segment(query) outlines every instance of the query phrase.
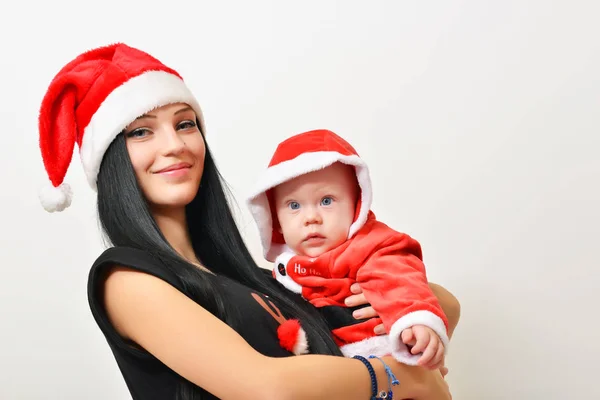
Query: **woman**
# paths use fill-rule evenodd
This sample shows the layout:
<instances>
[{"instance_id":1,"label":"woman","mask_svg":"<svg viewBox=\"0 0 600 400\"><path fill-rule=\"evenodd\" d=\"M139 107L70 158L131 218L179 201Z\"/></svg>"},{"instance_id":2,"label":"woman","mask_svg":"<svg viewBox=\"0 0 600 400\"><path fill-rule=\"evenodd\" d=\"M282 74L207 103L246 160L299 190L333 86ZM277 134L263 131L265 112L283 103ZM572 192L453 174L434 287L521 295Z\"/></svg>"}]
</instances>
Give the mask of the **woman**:
<instances>
[{"instance_id":1,"label":"woman","mask_svg":"<svg viewBox=\"0 0 600 400\"><path fill-rule=\"evenodd\" d=\"M145 53L120 43L87 51L63 67L51 83L40 110L40 147L51 184L40 197L47 211L62 211L71 204L71 191L64 179L75 143L80 147L81 160L90 185L97 190L99 220L112 246L95 261L89 275L88 293L91 310L113 353L134 399L262 399L279 398L318 399L322 398L369 399L374 391L388 390L388 377L380 360L359 360L343 358L322 318L309 304L279 288L264 270L258 268L246 248L229 209L220 177L205 141L205 130L201 109L177 72ZM448 399L450 395L441 373L395 363L391 358L383 358L401 383L393 388L395 398ZM279 346L275 330L287 318L299 318L306 329L312 354L294 358ZM457 304L449 293L436 286L442 304L448 311ZM350 299L357 304L367 304L360 294ZM364 317L373 316L373 310L366 307Z\"/></svg>"}]
</instances>

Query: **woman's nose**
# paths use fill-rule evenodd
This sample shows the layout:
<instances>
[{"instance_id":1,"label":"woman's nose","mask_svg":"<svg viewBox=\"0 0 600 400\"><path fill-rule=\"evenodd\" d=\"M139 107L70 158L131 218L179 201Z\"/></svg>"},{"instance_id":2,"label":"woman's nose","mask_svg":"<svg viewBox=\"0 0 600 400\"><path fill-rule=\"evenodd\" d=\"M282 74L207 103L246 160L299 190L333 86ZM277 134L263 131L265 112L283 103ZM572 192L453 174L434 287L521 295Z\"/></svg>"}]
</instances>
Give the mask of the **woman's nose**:
<instances>
[{"instance_id":1,"label":"woman's nose","mask_svg":"<svg viewBox=\"0 0 600 400\"><path fill-rule=\"evenodd\" d=\"M161 144L163 153L165 156L170 155L176 155L182 152L186 145L182 137L178 133L175 129L171 128L164 129L162 134L163 140Z\"/></svg>"}]
</instances>

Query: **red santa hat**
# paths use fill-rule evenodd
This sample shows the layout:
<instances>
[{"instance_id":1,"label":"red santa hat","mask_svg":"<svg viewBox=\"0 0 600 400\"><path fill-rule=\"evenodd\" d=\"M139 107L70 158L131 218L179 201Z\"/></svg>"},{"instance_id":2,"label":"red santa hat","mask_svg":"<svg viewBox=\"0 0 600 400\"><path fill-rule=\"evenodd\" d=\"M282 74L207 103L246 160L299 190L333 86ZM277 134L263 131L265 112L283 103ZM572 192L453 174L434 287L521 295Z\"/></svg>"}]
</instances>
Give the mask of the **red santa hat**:
<instances>
[{"instance_id":1,"label":"red santa hat","mask_svg":"<svg viewBox=\"0 0 600 400\"><path fill-rule=\"evenodd\" d=\"M372 201L372 186L367 165L359 156L356 150L345 140L330 130L312 130L291 137L279 144L265 172L259 179L254 189L248 198L247 203L258 227L264 256L267 260L272 262L287 249L283 237L274 224L276 220L274 212L271 207L271 190L278 185L304 174L325 168L337 162L343 163L355 167L356 177L361 190L361 195L358 202L354 221L349 230L348 237L353 237L366 221L369 213Z\"/></svg>"},{"instance_id":2,"label":"red santa hat","mask_svg":"<svg viewBox=\"0 0 600 400\"><path fill-rule=\"evenodd\" d=\"M84 52L62 68L51 82L42 102L39 117L39 143L44 165L50 182L39 195L43 206L48 212L61 211L71 205L71 189L64 181L73 153L74 148L77 143L83 168L90 186L96 191L96 180L104 154L110 144L123 129L138 117L156 108L169 104L181 102L189 105L196 113L201 131L205 132L201 108L179 74L149 54L121 43L117 43Z\"/></svg>"}]
</instances>

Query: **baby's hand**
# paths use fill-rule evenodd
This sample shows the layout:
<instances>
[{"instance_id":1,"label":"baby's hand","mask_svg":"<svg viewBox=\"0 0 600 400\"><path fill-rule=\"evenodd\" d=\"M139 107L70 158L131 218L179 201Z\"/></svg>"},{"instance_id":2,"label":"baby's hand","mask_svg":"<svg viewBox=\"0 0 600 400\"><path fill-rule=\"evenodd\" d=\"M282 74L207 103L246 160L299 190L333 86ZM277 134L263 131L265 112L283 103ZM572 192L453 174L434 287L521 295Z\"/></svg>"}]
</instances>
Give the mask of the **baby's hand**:
<instances>
[{"instance_id":1,"label":"baby's hand","mask_svg":"<svg viewBox=\"0 0 600 400\"><path fill-rule=\"evenodd\" d=\"M431 328L421 325L416 325L404 330L401 335L402 342L411 348L410 350L413 355L423 353L418 362L419 365L429 369L438 369L443 365L444 359L444 346L438 335Z\"/></svg>"}]
</instances>

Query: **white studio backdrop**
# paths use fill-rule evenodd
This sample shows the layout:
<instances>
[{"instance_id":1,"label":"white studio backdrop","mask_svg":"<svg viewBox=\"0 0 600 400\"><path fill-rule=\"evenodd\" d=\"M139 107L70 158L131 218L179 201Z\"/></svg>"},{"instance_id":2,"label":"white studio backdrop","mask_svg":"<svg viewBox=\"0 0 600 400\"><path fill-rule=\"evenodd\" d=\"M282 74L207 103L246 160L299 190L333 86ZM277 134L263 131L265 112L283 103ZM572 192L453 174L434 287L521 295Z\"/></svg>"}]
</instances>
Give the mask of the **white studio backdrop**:
<instances>
[{"instance_id":1,"label":"white studio backdrop","mask_svg":"<svg viewBox=\"0 0 600 400\"><path fill-rule=\"evenodd\" d=\"M268 1L106 2L102 4L60 0L52 2L15 2L0 13L0 118L5 143L0 148L3 225L0 256L0 398L8 400L37 399L129 399L129 394L104 339L89 312L86 295L87 271L103 248L96 219L94 194L87 186L76 154L67 178L75 190L72 207L60 214L47 214L37 202L37 188L46 180L37 143L37 112L48 83L62 65L84 50L120 40L149 52L180 71L199 98L205 112L209 142L239 204L238 219L251 250L263 267L257 232L245 207L244 195L269 158L277 142L289 135L316 128L330 128L348 139L371 166L375 195L373 210L381 220L421 241L430 279L447 287L462 301L462 318L448 355L449 379L456 400L498 400L599 399L597 362L600 357L598 310L600 214L600 46L599 3L594 1Z\"/></svg>"}]
</instances>

